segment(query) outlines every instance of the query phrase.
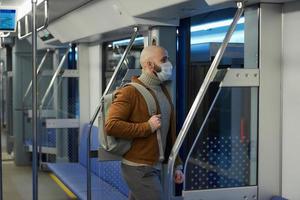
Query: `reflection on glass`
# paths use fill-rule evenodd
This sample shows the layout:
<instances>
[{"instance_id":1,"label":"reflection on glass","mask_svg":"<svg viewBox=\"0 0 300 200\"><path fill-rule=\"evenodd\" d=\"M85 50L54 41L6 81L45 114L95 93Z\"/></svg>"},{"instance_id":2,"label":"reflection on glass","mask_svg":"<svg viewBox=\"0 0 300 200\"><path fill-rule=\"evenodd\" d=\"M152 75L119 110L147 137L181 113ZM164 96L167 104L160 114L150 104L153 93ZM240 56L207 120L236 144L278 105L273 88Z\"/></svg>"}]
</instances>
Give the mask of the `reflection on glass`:
<instances>
[{"instance_id":1,"label":"reflection on glass","mask_svg":"<svg viewBox=\"0 0 300 200\"><path fill-rule=\"evenodd\" d=\"M76 54L73 47L71 47L67 59L64 63L61 70L55 80L47 95L46 93L54 74L57 69L53 69L53 65L51 56L47 57L47 61L42 68L37 78L37 87L38 117L37 121L38 127L38 142L39 146L38 150L42 152L39 156L40 163L45 162L76 162L78 159L78 135L79 131L78 128L61 128L55 129L46 127L46 119L75 119L79 117L79 100L77 95L79 91L78 82L78 77L64 77L65 70L72 69L76 69L76 67L70 67L72 60L76 60ZM32 142L32 117L31 113L32 103L32 97L31 92L24 100L23 105L25 110L23 119L24 141L25 145L28 151L31 152ZM62 55L58 52L60 59ZM27 83L23 86L27 88ZM42 102L43 97L46 99ZM28 108L30 111L28 114Z\"/></svg>"},{"instance_id":2,"label":"reflection on glass","mask_svg":"<svg viewBox=\"0 0 300 200\"><path fill-rule=\"evenodd\" d=\"M192 37L191 42L192 45L210 42L219 42L219 43L223 42L223 40L230 25L232 21L232 19L223 19L225 20L220 20L202 24L191 26L191 33ZM238 22L236 29L234 33L231 38L230 43L244 43L244 25L245 19L243 16Z\"/></svg>"},{"instance_id":3,"label":"reflection on glass","mask_svg":"<svg viewBox=\"0 0 300 200\"><path fill-rule=\"evenodd\" d=\"M23 141L26 147L30 149L29 147L32 146L32 85L27 96L23 96L23 107L24 111L23 120ZM52 62L51 56L49 55L41 68L38 76L37 77L37 97L38 107L40 103L52 78L49 74L49 72L52 72L53 63ZM29 87L30 81L32 81L31 77L25 82L24 87L24 93ZM37 123L39 124L40 120L38 119ZM43 131L38 129L39 133ZM54 93L51 90L50 94ZM49 97L46 102L48 102Z\"/></svg>"},{"instance_id":4,"label":"reflection on glass","mask_svg":"<svg viewBox=\"0 0 300 200\"><path fill-rule=\"evenodd\" d=\"M185 190L191 190L224 188L233 187L251 186L257 184L257 165L256 161L257 147L257 88L222 88L219 94L213 104L209 114L207 120L203 119L205 115L203 112L198 112L189 134L198 136L186 162L185 170L186 175ZM200 128L203 121L205 122L202 128Z\"/></svg>"},{"instance_id":5,"label":"reflection on glass","mask_svg":"<svg viewBox=\"0 0 300 200\"><path fill-rule=\"evenodd\" d=\"M108 43L107 42L104 46L105 55L104 60L104 68L105 70L103 79L104 81L104 85L103 89L105 89L117 66L129 42L129 38L124 40L115 41ZM137 37L134 42L132 47L124 61L119 72L118 73L112 85L109 89L109 93L113 91L119 87L126 82L123 78L127 72L128 69L140 69L140 65L139 61L140 57L140 53L143 48L143 42L144 38L142 37Z\"/></svg>"},{"instance_id":6,"label":"reflection on glass","mask_svg":"<svg viewBox=\"0 0 300 200\"><path fill-rule=\"evenodd\" d=\"M202 14L191 17L191 28L190 26L191 36L190 40L191 48L191 56L190 60L193 65L210 66L210 65L217 53L223 41L233 19L234 14L237 10L230 8L214 12L207 14ZM234 32L227 47L221 60L218 68L244 68L244 58L245 28L245 18L243 15L238 22Z\"/></svg>"},{"instance_id":7,"label":"reflection on glass","mask_svg":"<svg viewBox=\"0 0 300 200\"><path fill-rule=\"evenodd\" d=\"M126 64L122 64L122 65L117 74L114 81L113 82L113 83L109 89L108 93L109 92L110 93L117 89L118 88L122 85L124 84L123 78L125 75L128 69L127 65ZM126 62L125 60L124 62Z\"/></svg>"}]
</instances>

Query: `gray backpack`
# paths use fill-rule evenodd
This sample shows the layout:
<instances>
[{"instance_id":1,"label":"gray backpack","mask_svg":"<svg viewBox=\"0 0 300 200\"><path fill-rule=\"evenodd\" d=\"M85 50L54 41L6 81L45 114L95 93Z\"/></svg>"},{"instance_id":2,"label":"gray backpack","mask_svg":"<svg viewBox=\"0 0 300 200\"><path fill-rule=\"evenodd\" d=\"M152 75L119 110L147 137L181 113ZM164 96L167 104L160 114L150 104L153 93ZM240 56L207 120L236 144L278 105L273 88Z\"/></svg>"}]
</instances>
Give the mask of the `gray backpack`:
<instances>
[{"instance_id":1,"label":"gray backpack","mask_svg":"<svg viewBox=\"0 0 300 200\"><path fill-rule=\"evenodd\" d=\"M109 94L104 97L104 103L103 107L102 112L99 113L98 123L99 127L99 137L100 147L98 152L98 156L100 160L121 160L123 155L131 148L131 140L122 139L107 135L104 128L105 121L108 115L109 108L113 101L115 97L115 92ZM137 89L144 98L147 104L148 110L150 116L156 114L157 108L155 100L151 93L143 86L140 84L131 82L124 85L123 87L131 85ZM160 152L162 151L161 136L160 131L157 131L159 147ZM160 156L161 157L161 153Z\"/></svg>"}]
</instances>

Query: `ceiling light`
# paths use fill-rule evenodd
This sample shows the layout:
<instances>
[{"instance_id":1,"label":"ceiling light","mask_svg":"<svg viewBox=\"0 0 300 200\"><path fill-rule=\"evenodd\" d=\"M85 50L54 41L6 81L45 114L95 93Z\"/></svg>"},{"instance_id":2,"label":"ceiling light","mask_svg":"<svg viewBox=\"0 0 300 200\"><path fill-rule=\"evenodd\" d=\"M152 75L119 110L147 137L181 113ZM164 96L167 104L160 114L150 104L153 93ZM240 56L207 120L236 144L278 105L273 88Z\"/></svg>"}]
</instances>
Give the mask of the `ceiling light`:
<instances>
[{"instance_id":1,"label":"ceiling light","mask_svg":"<svg viewBox=\"0 0 300 200\"><path fill-rule=\"evenodd\" d=\"M229 20L224 20L216 22L209 23L193 26L191 26L191 32L202 31L218 28L223 27L229 26L232 22L232 19L227 19ZM245 20L245 19L243 16L238 22L238 24L244 24Z\"/></svg>"},{"instance_id":2,"label":"ceiling light","mask_svg":"<svg viewBox=\"0 0 300 200\"><path fill-rule=\"evenodd\" d=\"M126 40L122 40L116 41L112 43L114 45L112 46L119 45L124 44L122 45L129 43L130 39L124 39ZM145 40L144 39L144 37L139 37L137 38L136 38L134 42L139 41Z\"/></svg>"}]
</instances>

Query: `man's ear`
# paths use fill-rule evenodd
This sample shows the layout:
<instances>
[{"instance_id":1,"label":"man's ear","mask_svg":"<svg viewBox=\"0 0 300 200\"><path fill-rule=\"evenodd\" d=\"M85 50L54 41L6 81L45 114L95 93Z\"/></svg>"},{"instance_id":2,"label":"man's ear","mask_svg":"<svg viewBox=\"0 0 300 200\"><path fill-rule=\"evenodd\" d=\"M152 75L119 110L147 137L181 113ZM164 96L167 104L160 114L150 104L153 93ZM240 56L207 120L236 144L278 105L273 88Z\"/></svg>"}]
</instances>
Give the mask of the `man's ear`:
<instances>
[{"instance_id":1,"label":"man's ear","mask_svg":"<svg viewBox=\"0 0 300 200\"><path fill-rule=\"evenodd\" d=\"M154 64L152 62L148 61L146 62L149 69L153 70L154 68Z\"/></svg>"}]
</instances>

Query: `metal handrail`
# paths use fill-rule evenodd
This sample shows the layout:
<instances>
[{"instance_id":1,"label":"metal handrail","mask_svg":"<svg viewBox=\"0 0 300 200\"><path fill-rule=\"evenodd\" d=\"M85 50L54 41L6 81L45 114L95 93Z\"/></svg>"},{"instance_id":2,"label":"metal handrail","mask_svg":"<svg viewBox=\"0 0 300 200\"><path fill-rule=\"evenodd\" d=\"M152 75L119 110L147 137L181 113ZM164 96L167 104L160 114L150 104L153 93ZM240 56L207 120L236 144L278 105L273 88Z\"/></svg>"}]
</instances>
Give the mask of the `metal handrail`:
<instances>
[{"instance_id":1,"label":"metal handrail","mask_svg":"<svg viewBox=\"0 0 300 200\"><path fill-rule=\"evenodd\" d=\"M104 97L108 92L114 81L117 75L117 74L121 67L131 48L132 47L136 37L137 37L138 33L138 28L136 27L134 27L134 31L130 41L123 54L107 86L100 99L99 104L97 107L95 112L89 123L89 128L87 142L87 200L91 200L91 166L90 155L91 139L91 135L92 127L97 117L97 116L102 109L103 101Z\"/></svg>"},{"instance_id":2,"label":"metal handrail","mask_svg":"<svg viewBox=\"0 0 300 200\"><path fill-rule=\"evenodd\" d=\"M61 69L66 59L69 52L69 47L66 52L62 58L57 69L56 70L52 78L44 95L40 103L40 107L39 105L40 110L42 109L46 99L48 96L53 85L55 80L58 76L61 71Z\"/></svg>"},{"instance_id":3,"label":"metal handrail","mask_svg":"<svg viewBox=\"0 0 300 200\"><path fill-rule=\"evenodd\" d=\"M128 64L129 62L127 58L124 59L124 64L127 68L128 69L129 68ZM117 51L120 55L121 53L119 45L116 45Z\"/></svg>"},{"instance_id":4,"label":"metal handrail","mask_svg":"<svg viewBox=\"0 0 300 200\"><path fill-rule=\"evenodd\" d=\"M32 53L32 82L33 84L32 89L32 105L33 109L32 113L33 119L32 117L33 134L32 139L33 137L32 154L32 189L33 195L32 193L33 200L38 200L38 175L37 166L38 162L37 153L38 142L37 127L37 79L36 75L37 69L36 70L37 46L37 41L36 20L36 14L37 0L32 0Z\"/></svg>"},{"instance_id":5,"label":"metal handrail","mask_svg":"<svg viewBox=\"0 0 300 200\"><path fill-rule=\"evenodd\" d=\"M11 32L6 32L8 33L2 32L0 32L0 37L3 38L8 37L9 36Z\"/></svg>"},{"instance_id":6,"label":"metal handrail","mask_svg":"<svg viewBox=\"0 0 300 200\"><path fill-rule=\"evenodd\" d=\"M2 43L4 43L4 38L9 37L10 36L10 32L4 33L6 32L0 32L0 48L2 48Z\"/></svg>"},{"instance_id":7,"label":"metal handrail","mask_svg":"<svg viewBox=\"0 0 300 200\"><path fill-rule=\"evenodd\" d=\"M37 76L38 76L41 69L44 64L45 61L47 57L50 50L48 48L47 51L40 62L40 63L37 69ZM23 100L23 104L26 98L29 93L32 86L32 80L31 80L24 95Z\"/></svg>"},{"instance_id":8,"label":"metal handrail","mask_svg":"<svg viewBox=\"0 0 300 200\"><path fill-rule=\"evenodd\" d=\"M27 33L28 31L28 24L27 20L28 18L26 14L25 19L25 30L26 34L24 35L22 35L21 30L21 18L18 22L18 39L22 40L23 39L30 36L33 33L31 32ZM44 24L40 27L35 30L38 32L46 28L48 25L49 16L48 11L48 0L44 0Z\"/></svg>"},{"instance_id":9,"label":"metal handrail","mask_svg":"<svg viewBox=\"0 0 300 200\"><path fill-rule=\"evenodd\" d=\"M180 149L187 135L189 129L194 118L208 88L210 83L215 77L217 73L217 68L219 64L227 46L236 27L238 21L242 15L244 11L244 2L238 2L237 5L238 9L231 24L227 33L209 69L196 97L191 108L190 109L177 138L173 147L170 154L168 164L168 199L171 200L174 194L173 176L174 172L174 168L175 160L178 155Z\"/></svg>"}]
</instances>

